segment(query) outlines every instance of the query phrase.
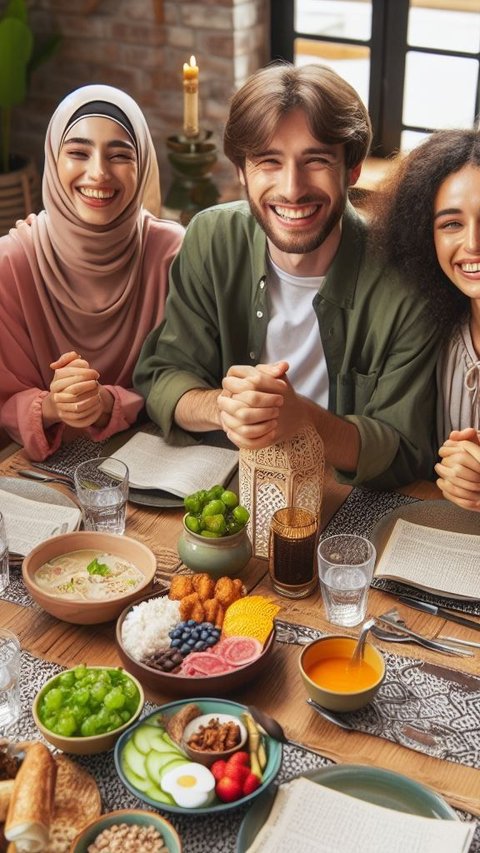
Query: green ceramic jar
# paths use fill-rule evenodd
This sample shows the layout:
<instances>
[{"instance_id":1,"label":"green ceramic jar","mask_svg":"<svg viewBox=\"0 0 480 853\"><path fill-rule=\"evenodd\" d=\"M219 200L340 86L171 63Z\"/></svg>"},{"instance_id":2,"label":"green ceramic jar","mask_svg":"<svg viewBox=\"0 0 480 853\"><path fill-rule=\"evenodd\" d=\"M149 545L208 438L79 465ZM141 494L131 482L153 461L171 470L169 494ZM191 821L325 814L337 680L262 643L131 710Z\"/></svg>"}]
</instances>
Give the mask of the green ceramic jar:
<instances>
[{"instance_id":1,"label":"green ceramic jar","mask_svg":"<svg viewBox=\"0 0 480 853\"><path fill-rule=\"evenodd\" d=\"M206 538L189 530L185 525L185 515L183 521L183 529L177 544L178 553L184 564L195 572L205 572L215 579L224 576L236 577L246 565L251 557L252 551L251 544L246 527L234 534L217 538Z\"/></svg>"}]
</instances>

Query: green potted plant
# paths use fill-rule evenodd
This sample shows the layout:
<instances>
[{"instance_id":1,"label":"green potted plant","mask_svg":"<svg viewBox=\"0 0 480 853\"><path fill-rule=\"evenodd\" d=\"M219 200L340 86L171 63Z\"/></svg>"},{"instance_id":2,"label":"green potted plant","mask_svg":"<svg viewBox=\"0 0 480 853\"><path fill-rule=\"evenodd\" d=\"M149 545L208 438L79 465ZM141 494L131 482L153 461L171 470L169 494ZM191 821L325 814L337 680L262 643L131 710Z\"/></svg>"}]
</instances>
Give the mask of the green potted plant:
<instances>
[{"instance_id":1,"label":"green potted plant","mask_svg":"<svg viewBox=\"0 0 480 853\"><path fill-rule=\"evenodd\" d=\"M36 42L31 28L29 24L25 0L9 0L3 13L0 17L0 112L1 116L0 133L0 235L7 232L14 224L16 219L20 218L37 209L40 203L40 180L34 162L11 152L11 133L12 109L25 101L31 74L38 65L50 57L56 49L59 42L59 36L54 35L41 44Z\"/></svg>"}]
</instances>

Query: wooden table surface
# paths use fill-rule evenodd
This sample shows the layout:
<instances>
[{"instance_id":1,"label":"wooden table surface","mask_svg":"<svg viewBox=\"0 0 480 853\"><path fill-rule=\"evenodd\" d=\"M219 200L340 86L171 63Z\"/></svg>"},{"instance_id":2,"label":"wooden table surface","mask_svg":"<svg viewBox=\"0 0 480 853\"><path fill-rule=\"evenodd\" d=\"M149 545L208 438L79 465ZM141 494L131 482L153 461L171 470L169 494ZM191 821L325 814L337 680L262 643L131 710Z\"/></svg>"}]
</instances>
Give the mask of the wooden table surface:
<instances>
[{"instance_id":1,"label":"wooden table surface","mask_svg":"<svg viewBox=\"0 0 480 853\"><path fill-rule=\"evenodd\" d=\"M342 730L318 717L305 703L306 696L298 671L299 646L278 643L271 665L261 678L233 696L238 701L259 706L279 720L289 737L338 762L351 762L387 768L401 772L438 791L453 805L480 816L480 770L433 758L375 736ZM19 636L23 648L35 656L67 666L83 661L93 665L120 665L114 641L114 623L82 627L56 620L38 607L29 609L0 599L0 624L11 629ZM126 534L137 538L149 545L157 556L160 573L166 578L181 565L175 548L181 527L182 511L150 509L129 504ZM279 618L313 627L332 633L342 631L326 622L319 592L305 599L294 601L278 597L273 591L269 580L266 561L252 558L242 576L248 589L275 598L282 607ZM445 630L445 620L399 606L410 627L432 637L443 632L466 639L479 640L477 632L449 623ZM433 662L473 674L479 674L480 649L470 658L454 658L406 644L399 654ZM337 483L328 475L322 517L323 527L348 496L350 489ZM370 589L368 612L378 616L392 606L392 598L381 591ZM420 499L436 499L441 497L433 483L418 482L400 491ZM17 469L31 465L20 450L0 462L0 475L14 475ZM177 698L146 689L148 699L161 704ZM378 642L379 647L391 653L394 647ZM349 629L348 633L358 633L358 629Z\"/></svg>"}]
</instances>

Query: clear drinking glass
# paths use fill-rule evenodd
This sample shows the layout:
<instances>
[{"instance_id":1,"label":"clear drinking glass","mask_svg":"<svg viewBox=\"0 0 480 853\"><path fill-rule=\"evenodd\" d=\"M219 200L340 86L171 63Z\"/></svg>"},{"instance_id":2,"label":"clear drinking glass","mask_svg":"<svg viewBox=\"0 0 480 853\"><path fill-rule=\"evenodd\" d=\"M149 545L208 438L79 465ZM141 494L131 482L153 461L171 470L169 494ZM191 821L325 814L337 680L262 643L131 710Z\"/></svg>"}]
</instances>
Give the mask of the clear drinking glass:
<instances>
[{"instance_id":1,"label":"clear drinking glass","mask_svg":"<svg viewBox=\"0 0 480 853\"><path fill-rule=\"evenodd\" d=\"M302 598L311 594L317 585L316 561L315 555L318 527L318 519L312 511L298 507L286 507L275 512L271 520L269 548L269 570L273 588L278 594L291 598Z\"/></svg>"},{"instance_id":2,"label":"clear drinking glass","mask_svg":"<svg viewBox=\"0 0 480 853\"><path fill-rule=\"evenodd\" d=\"M8 629L0 628L0 735L5 734L9 727L19 718L21 709L19 680L20 672L20 643L18 637Z\"/></svg>"},{"instance_id":3,"label":"clear drinking glass","mask_svg":"<svg viewBox=\"0 0 480 853\"><path fill-rule=\"evenodd\" d=\"M112 457L98 457L79 464L75 470L74 477L76 492L82 510L85 529L121 534L125 532L126 505L128 494L129 471L124 463Z\"/></svg>"},{"instance_id":4,"label":"clear drinking glass","mask_svg":"<svg viewBox=\"0 0 480 853\"><path fill-rule=\"evenodd\" d=\"M9 554L5 523L2 513L0 511L0 594L9 586Z\"/></svg>"},{"instance_id":5,"label":"clear drinking glass","mask_svg":"<svg viewBox=\"0 0 480 853\"><path fill-rule=\"evenodd\" d=\"M355 626L363 621L366 612L368 592L374 571L376 552L372 543L364 537L351 534L340 534L324 538L318 545L318 569L323 601L327 618L331 623L347 627Z\"/></svg>"}]
</instances>

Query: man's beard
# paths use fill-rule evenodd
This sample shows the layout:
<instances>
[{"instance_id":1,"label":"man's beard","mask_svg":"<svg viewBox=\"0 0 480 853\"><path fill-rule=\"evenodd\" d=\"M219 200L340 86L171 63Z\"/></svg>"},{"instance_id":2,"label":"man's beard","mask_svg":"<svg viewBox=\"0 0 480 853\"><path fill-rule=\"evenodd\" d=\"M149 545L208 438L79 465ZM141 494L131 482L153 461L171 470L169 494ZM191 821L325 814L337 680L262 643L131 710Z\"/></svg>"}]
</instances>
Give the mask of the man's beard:
<instances>
[{"instance_id":1,"label":"man's beard","mask_svg":"<svg viewBox=\"0 0 480 853\"><path fill-rule=\"evenodd\" d=\"M268 238L278 250L292 254L306 254L314 251L322 245L341 219L344 213L346 201L346 196L332 208L326 220L317 232L311 234L293 233L289 236L281 237L270 225L269 221L262 211L252 200L248 191L248 185L245 184L246 193L252 214ZM316 204L315 200L305 197L298 202L303 204L307 203ZM282 202L276 202L281 207Z\"/></svg>"}]
</instances>

